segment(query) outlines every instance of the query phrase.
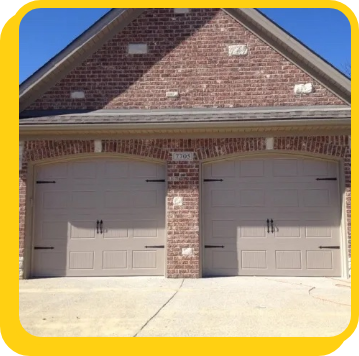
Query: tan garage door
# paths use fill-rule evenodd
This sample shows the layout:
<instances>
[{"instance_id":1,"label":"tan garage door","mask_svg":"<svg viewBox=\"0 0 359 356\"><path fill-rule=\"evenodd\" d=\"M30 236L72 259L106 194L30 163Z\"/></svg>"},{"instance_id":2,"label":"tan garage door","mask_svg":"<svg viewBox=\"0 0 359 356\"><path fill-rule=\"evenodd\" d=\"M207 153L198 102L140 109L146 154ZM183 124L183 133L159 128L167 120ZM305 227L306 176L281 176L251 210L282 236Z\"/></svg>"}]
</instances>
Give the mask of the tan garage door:
<instances>
[{"instance_id":1,"label":"tan garage door","mask_svg":"<svg viewBox=\"0 0 359 356\"><path fill-rule=\"evenodd\" d=\"M340 249L340 216L338 182L338 165L332 162L308 159L268 158L240 160L236 159L204 165L203 195L204 199L204 275L256 275L279 276L341 276Z\"/></svg>"},{"instance_id":2,"label":"tan garage door","mask_svg":"<svg viewBox=\"0 0 359 356\"><path fill-rule=\"evenodd\" d=\"M36 171L35 222L33 245L33 276L90 276L135 275L164 275L165 216L165 169L163 165L126 160L99 159L60 163L42 166Z\"/></svg>"}]
</instances>

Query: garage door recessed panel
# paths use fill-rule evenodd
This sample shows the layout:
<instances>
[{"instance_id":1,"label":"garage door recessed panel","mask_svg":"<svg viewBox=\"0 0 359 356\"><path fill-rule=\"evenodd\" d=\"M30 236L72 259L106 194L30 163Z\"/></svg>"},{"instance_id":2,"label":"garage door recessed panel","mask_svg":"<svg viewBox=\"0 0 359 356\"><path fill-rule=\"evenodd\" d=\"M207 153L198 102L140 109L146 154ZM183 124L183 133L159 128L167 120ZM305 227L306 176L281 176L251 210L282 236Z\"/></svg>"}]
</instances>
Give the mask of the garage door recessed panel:
<instances>
[{"instance_id":1,"label":"garage door recessed panel","mask_svg":"<svg viewBox=\"0 0 359 356\"><path fill-rule=\"evenodd\" d=\"M263 220L248 220L240 222L240 237L243 238L266 238L266 222Z\"/></svg>"},{"instance_id":2,"label":"garage door recessed panel","mask_svg":"<svg viewBox=\"0 0 359 356\"><path fill-rule=\"evenodd\" d=\"M127 251L103 251L103 269L123 269L127 268Z\"/></svg>"},{"instance_id":3,"label":"garage door recessed panel","mask_svg":"<svg viewBox=\"0 0 359 356\"><path fill-rule=\"evenodd\" d=\"M303 163L303 175L306 176L326 176L329 174L328 169L328 162L324 161L314 160L304 160Z\"/></svg>"},{"instance_id":4,"label":"garage door recessed panel","mask_svg":"<svg viewBox=\"0 0 359 356\"><path fill-rule=\"evenodd\" d=\"M64 209L70 207L70 193L67 191L48 191L43 193L43 202L42 207L45 209Z\"/></svg>"},{"instance_id":5,"label":"garage door recessed panel","mask_svg":"<svg viewBox=\"0 0 359 356\"><path fill-rule=\"evenodd\" d=\"M132 227L132 223L131 221L121 220L109 220L105 219L104 224L104 239L128 238L129 236L129 231Z\"/></svg>"},{"instance_id":6,"label":"garage door recessed panel","mask_svg":"<svg viewBox=\"0 0 359 356\"><path fill-rule=\"evenodd\" d=\"M274 161L273 166L273 176L276 177L294 177L298 175L298 161L296 160L289 160L279 159Z\"/></svg>"},{"instance_id":7,"label":"garage door recessed panel","mask_svg":"<svg viewBox=\"0 0 359 356\"><path fill-rule=\"evenodd\" d=\"M245 269L263 269L267 268L266 253L266 251L242 251L242 268Z\"/></svg>"},{"instance_id":8,"label":"garage door recessed panel","mask_svg":"<svg viewBox=\"0 0 359 356\"><path fill-rule=\"evenodd\" d=\"M214 207L232 207L236 206L236 192L233 190L212 190L211 193L211 206Z\"/></svg>"},{"instance_id":9,"label":"garage door recessed panel","mask_svg":"<svg viewBox=\"0 0 359 356\"><path fill-rule=\"evenodd\" d=\"M306 224L306 237L309 238L331 238L332 236L332 227L328 221L307 221Z\"/></svg>"},{"instance_id":10,"label":"garage door recessed panel","mask_svg":"<svg viewBox=\"0 0 359 356\"><path fill-rule=\"evenodd\" d=\"M237 251L213 251L212 259L213 263L213 268L218 269L238 269L238 255Z\"/></svg>"},{"instance_id":11,"label":"garage door recessed panel","mask_svg":"<svg viewBox=\"0 0 359 356\"><path fill-rule=\"evenodd\" d=\"M329 191L326 189L313 189L309 190L305 190L304 193L304 206L309 207L327 207L329 204L330 198Z\"/></svg>"},{"instance_id":12,"label":"garage door recessed panel","mask_svg":"<svg viewBox=\"0 0 359 356\"><path fill-rule=\"evenodd\" d=\"M264 175L264 162L261 160L252 160L254 161L247 160L249 161L243 160L245 161L240 162L240 173L241 177L263 177Z\"/></svg>"},{"instance_id":13,"label":"garage door recessed panel","mask_svg":"<svg viewBox=\"0 0 359 356\"><path fill-rule=\"evenodd\" d=\"M66 163L62 163L55 166L50 165L48 166L44 166L37 176L37 180L41 180L60 179L67 178L68 174L68 164Z\"/></svg>"},{"instance_id":14,"label":"garage door recessed panel","mask_svg":"<svg viewBox=\"0 0 359 356\"><path fill-rule=\"evenodd\" d=\"M76 191L72 192L72 207L76 209L92 209L96 208L97 204L96 197L96 192L94 191Z\"/></svg>"},{"instance_id":15,"label":"garage door recessed panel","mask_svg":"<svg viewBox=\"0 0 359 356\"><path fill-rule=\"evenodd\" d=\"M236 221L232 220L213 220L212 223L212 237L215 238L236 238L237 236L237 226Z\"/></svg>"},{"instance_id":16,"label":"garage door recessed panel","mask_svg":"<svg viewBox=\"0 0 359 356\"><path fill-rule=\"evenodd\" d=\"M332 251L307 251L307 268L310 269L332 269L333 267L333 258Z\"/></svg>"},{"instance_id":17,"label":"garage door recessed panel","mask_svg":"<svg viewBox=\"0 0 359 356\"><path fill-rule=\"evenodd\" d=\"M93 164L93 162L79 162L72 164L72 168L73 178L78 179L95 179L97 175L97 165Z\"/></svg>"},{"instance_id":18,"label":"garage door recessed panel","mask_svg":"<svg viewBox=\"0 0 359 356\"><path fill-rule=\"evenodd\" d=\"M300 269L302 268L301 261L301 251L281 251L277 250L275 254L276 262L276 268L279 269Z\"/></svg>"},{"instance_id":19,"label":"garage door recessed panel","mask_svg":"<svg viewBox=\"0 0 359 356\"><path fill-rule=\"evenodd\" d=\"M256 190L241 190L239 194L239 202L240 206L245 207L260 207L265 205L265 194L264 190L258 190L260 189Z\"/></svg>"},{"instance_id":20,"label":"garage door recessed panel","mask_svg":"<svg viewBox=\"0 0 359 356\"><path fill-rule=\"evenodd\" d=\"M156 256L157 252L155 251L133 251L132 257L133 261L133 268L139 269L142 268L156 268Z\"/></svg>"},{"instance_id":21,"label":"garage door recessed panel","mask_svg":"<svg viewBox=\"0 0 359 356\"><path fill-rule=\"evenodd\" d=\"M131 164L130 172L131 170L131 177L138 178L156 178L157 176L157 165L155 165L150 163L136 162L135 162Z\"/></svg>"},{"instance_id":22,"label":"garage door recessed panel","mask_svg":"<svg viewBox=\"0 0 359 356\"><path fill-rule=\"evenodd\" d=\"M91 220L89 221L72 221L71 224L70 234L70 238L74 239L81 238L89 238L94 239L95 237L95 226L94 228L95 222Z\"/></svg>"},{"instance_id":23,"label":"garage door recessed panel","mask_svg":"<svg viewBox=\"0 0 359 356\"><path fill-rule=\"evenodd\" d=\"M229 178L231 177L235 177L236 173L236 169L235 162L231 161L223 161L211 166L212 176L215 177L220 177L224 178L225 177Z\"/></svg>"},{"instance_id":24,"label":"garage door recessed panel","mask_svg":"<svg viewBox=\"0 0 359 356\"><path fill-rule=\"evenodd\" d=\"M157 205L157 191L155 190L141 190L143 191L139 191L133 192L132 197L133 206L136 208L147 208L156 207Z\"/></svg>"},{"instance_id":25,"label":"garage door recessed panel","mask_svg":"<svg viewBox=\"0 0 359 356\"><path fill-rule=\"evenodd\" d=\"M107 161L104 168L105 172L105 178L110 179L116 179L127 178L129 175L129 166L128 162Z\"/></svg>"},{"instance_id":26,"label":"garage door recessed panel","mask_svg":"<svg viewBox=\"0 0 359 356\"><path fill-rule=\"evenodd\" d=\"M153 238L158 236L158 222L155 220L134 220L133 223L133 234L134 238Z\"/></svg>"},{"instance_id":27,"label":"garage door recessed panel","mask_svg":"<svg viewBox=\"0 0 359 356\"><path fill-rule=\"evenodd\" d=\"M51 239L55 239L66 240L68 236L68 221L45 221L42 223L41 234L42 238Z\"/></svg>"},{"instance_id":28,"label":"garage door recessed panel","mask_svg":"<svg viewBox=\"0 0 359 356\"><path fill-rule=\"evenodd\" d=\"M301 236L300 227L300 223L299 221L291 220L275 220L274 229L275 230L274 234L276 238L300 238Z\"/></svg>"},{"instance_id":29,"label":"garage door recessed panel","mask_svg":"<svg viewBox=\"0 0 359 356\"><path fill-rule=\"evenodd\" d=\"M130 196L131 198L131 196L130 192L126 191L106 191L104 194L104 207L107 208L126 208L130 207L131 201Z\"/></svg>"},{"instance_id":30,"label":"garage door recessed panel","mask_svg":"<svg viewBox=\"0 0 359 356\"><path fill-rule=\"evenodd\" d=\"M87 252L70 252L69 255L69 269L93 269L94 267L94 252L89 252L85 251Z\"/></svg>"},{"instance_id":31,"label":"garage door recessed panel","mask_svg":"<svg viewBox=\"0 0 359 356\"><path fill-rule=\"evenodd\" d=\"M275 207L295 207L299 206L298 193L298 191L294 189L274 189L268 192L271 202L270 206Z\"/></svg>"}]
</instances>

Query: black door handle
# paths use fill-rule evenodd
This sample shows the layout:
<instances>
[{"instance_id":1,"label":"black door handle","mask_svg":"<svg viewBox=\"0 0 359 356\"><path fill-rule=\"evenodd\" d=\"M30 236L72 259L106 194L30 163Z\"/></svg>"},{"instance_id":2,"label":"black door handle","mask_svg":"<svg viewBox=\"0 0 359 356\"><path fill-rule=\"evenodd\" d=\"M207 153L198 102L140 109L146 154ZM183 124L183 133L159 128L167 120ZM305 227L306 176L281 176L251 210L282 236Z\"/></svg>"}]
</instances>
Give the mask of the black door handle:
<instances>
[{"instance_id":1,"label":"black door handle","mask_svg":"<svg viewBox=\"0 0 359 356\"><path fill-rule=\"evenodd\" d=\"M271 221L271 232L274 233L274 222L272 218Z\"/></svg>"},{"instance_id":2,"label":"black door handle","mask_svg":"<svg viewBox=\"0 0 359 356\"><path fill-rule=\"evenodd\" d=\"M100 224L100 232L102 235L103 231L103 222L101 219Z\"/></svg>"},{"instance_id":3,"label":"black door handle","mask_svg":"<svg viewBox=\"0 0 359 356\"><path fill-rule=\"evenodd\" d=\"M97 235L99 232L99 230L100 222L101 221L97 220L96 225L96 229Z\"/></svg>"},{"instance_id":4,"label":"black door handle","mask_svg":"<svg viewBox=\"0 0 359 356\"><path fill-rule=\"evenodd\" d=\"M269 230L269 219L267 219L267 233L271 232Z\"/></svg>"}]
</instances>

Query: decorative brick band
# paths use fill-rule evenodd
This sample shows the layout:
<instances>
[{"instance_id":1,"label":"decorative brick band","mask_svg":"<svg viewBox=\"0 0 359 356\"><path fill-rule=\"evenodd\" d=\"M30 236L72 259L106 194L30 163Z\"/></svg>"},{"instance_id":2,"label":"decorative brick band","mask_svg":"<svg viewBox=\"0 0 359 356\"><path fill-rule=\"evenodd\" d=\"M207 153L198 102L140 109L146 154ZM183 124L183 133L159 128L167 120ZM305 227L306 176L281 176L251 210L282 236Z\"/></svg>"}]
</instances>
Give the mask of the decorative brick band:
<instances>
[{"instance_id":1,"label":"decorative brick band","mask_svg":"<svg viewBox=\"0 0 359 356\"><path fill-rule=\"evenodd\" d=\"M237 138L219 139L148 139L102 140L102 152L125 154L162 160L167 163L167 178L168 182L167 201L167 276L173 278L198 278L200 274L200 261L199 208L200 204L199 193L200 184L199 177L201 161L208 159L226 156L232 154L250 152L257 152L266 150L266 138ZM347 224L349 253L351 257L351 154L348 136L314 136L312 137L280 137L274 138L273 151L284 151L288 152L317 154L340 158L344 161L346 190ZM86 140L55 140L53 141L30 141L25 143L22 168L19 175L19 248L20 262L23 256L25 233L26 193L27 168L29 162L38 162L45 159L69 156L86 153L95 153L94 141ZM195 160L188 162L172 161L172 152L183 151L194 152ZM182 197L182 205L174 205L173 200L178 196ZM22 275L22 263L20 263L20 278ZM191 253L182 253L190 249Z\"/></svg>"}]
</instances>

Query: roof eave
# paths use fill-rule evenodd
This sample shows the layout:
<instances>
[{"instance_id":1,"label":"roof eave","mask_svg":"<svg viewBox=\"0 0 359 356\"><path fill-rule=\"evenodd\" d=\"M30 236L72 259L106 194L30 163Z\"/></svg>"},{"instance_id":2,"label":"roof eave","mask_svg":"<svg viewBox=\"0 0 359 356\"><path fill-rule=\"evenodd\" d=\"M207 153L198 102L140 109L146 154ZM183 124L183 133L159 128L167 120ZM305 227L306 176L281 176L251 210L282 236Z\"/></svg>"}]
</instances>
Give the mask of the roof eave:
<instances>
[{"instance_id":1,"label":"roof eave","mask_svg":"<svg viewBox=\"0 0 359 356\"><path fill-rule=\"evenodd\" d=\"M328 127L333 126L346 126L350 127L352 119L348 118L341 119L334 119L278 120L266 120L265 122L253 120L249 121L227 122L196 122L174 123L141 123L133 124L129 123L119 124L63 124L52 125L54 124L38 125L20 125L19 130L20 134L27 134L33 132L38 132L65 131L70 133L72 131L105 131L112 130L116 131L121 130L178 130L198 128L205 129L213 129L231 127L256 127L258 130L270 127L286 127L317 126L323 126Z\"/></svg>"}]
</instances>

